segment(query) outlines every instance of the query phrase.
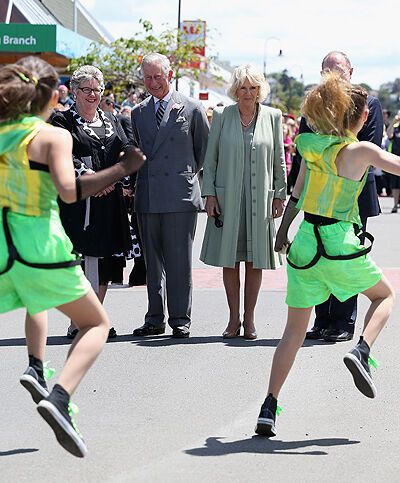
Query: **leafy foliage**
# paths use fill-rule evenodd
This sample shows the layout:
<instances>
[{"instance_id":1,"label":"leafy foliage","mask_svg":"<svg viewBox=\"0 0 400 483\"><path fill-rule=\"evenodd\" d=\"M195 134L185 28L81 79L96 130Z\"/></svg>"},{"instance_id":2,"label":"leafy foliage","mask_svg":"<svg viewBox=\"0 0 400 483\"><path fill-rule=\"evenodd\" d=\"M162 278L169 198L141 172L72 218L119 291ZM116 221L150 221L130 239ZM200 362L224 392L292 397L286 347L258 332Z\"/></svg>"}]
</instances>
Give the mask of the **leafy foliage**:
<instances>
[{"instance_id":1,"label":"leafy foliage","mask_svg":"<svg viewBox=\"0 0 400 483\"><path fill-rule=\"evenodd\" d=\"M133 86L141 86L142 82L139 69L141 61L144 55L151 52L156 52L166 55L170 59L175 76L179 78L185 72L189 72L193 77L197 77L200 69L190 66L195 63L199 63L199 56L192 51L198 46L194 42L183 41L181 32L176 29L167 28L159 34L155 34L151 21L141 19L139 23L142 29L130 38L119 38L107 46L95 43L91 43L91 48L87 55L71 60L68 69L71 73L81 65L94 65L102 71L105 79L112 84L114 93L120 95L126 95Z\"/></svg>"},{"instance_id":2,"label":"leafy foliage","mask_svg":"<svg viewBox=\"0 0 400 483\"><path fill-rule=\"evenodd\" d=\"M296 78L289 75L287 70L280 72L270 74L268 79L271 87L270 104L274 107L281 109L284 112L292 113L299 116L300 110L300 106L305 92L305 88L304 84L296 79Z\"/></svg>"}]
</instances>

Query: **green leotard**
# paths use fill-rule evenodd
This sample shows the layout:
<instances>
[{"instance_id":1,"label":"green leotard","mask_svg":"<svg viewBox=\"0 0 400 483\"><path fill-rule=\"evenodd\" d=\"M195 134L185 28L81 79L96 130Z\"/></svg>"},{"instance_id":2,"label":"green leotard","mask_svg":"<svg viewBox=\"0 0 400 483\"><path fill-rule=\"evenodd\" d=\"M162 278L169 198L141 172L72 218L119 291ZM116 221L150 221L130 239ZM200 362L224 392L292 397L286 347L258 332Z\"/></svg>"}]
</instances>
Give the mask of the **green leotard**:
<instances>
[{"instance_id":1,"label":"green leotard","mask_svg":"<svg viewBox=\"0 0 400 483\"><path fill-rule=\"evenodd\" d=\"M57 192L45 165L37 165L33 168L28 158L27 147L30 142L45 124L41 119L34 117L26 117L19 120L0 124L0 273L6 269L9 261L9 245L6 240L3 224L4 208L8 207L7 221L13 242L21 258L31 264L56 264L62 262L73 262L76 258L72 251L73 247L62 226L58 213ZM79 265L66 268L33 268L14 260L11 269L0 275L0 314L23 306L32 314L76 300L86 294L91 287Z\"/></svg>"}]
</instances>

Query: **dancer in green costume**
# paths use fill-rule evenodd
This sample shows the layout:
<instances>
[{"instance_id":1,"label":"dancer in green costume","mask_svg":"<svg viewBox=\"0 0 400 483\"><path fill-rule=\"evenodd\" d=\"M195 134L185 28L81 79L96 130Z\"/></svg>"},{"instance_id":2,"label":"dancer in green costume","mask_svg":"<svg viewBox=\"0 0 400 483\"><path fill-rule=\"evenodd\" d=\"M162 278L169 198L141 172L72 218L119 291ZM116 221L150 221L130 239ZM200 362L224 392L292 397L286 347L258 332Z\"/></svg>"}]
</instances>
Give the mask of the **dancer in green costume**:
<instances>
[{"instance_id":1,"label":"dancer in green costume","mask_svg":"<svg viewBox=\"0 0 400 483\"><path fill-rule=\"evenodd\" d=\"M275 251L287 251L288 286L287 290L288 318L284 333L274 355L267 394L257 421L256 433L270 437L276 435L275 420L278 396L294 362L297 352L304 340L309 319L313 306L324 302L332 292L339 300L345 300L358 293L365 294L371 303L366 315L362 335L356 347L344 356L344 362L351 373L356 387L366 396L372 398L376 397L376 389L369 370L370 349L384 326L391 312L395 296L392 287L369 256L373 237L365 234L371 243L368 249L359 242L360 222L357 200L365 181L368 169L371 165L395 174L400 174L400 158L382 150L370 142L358 142L356 137L368 116L367 93L362 87L350 85L333 72L325 75L322 83L308 93L302 107L303 114L315 133L307 133L298 136L296 142L303 159L300 173L277 234ZM288 228L300 209L304 212L304 219L291 245L288 240Z\"/></svg>"},{"instance_id":2,"label":"dancer in green costume","mask_svg":"<svg viewBox=\"0 0 400 483\"><path fill-rule=\"evenodd\" d=\"M68 132L45 123L58 101L58 75L50 65L36 57L27 57L15 64L0 68L0 306L0 314L24 306L27 310L25 327L29 361L28 367L20 379L21 384L30 392L39 412L52 428L60 444L68 451L78 457L86 456L87 448L70 415L70 397L100 352L107 338L109 327L107 315L80 268L80 260L72 252L72 245L64 231L59 218L57 196L68 204L96 193L139 168L145 159L140 150L131 150L124 155L119 163L108 169L75 181L72 159L72 138ZM47 336L47 309L55 307L75 321L80 330L69 352L68 358L57 382L49 395L44 375L43 361Z\"/></svg>"}]
</instances>

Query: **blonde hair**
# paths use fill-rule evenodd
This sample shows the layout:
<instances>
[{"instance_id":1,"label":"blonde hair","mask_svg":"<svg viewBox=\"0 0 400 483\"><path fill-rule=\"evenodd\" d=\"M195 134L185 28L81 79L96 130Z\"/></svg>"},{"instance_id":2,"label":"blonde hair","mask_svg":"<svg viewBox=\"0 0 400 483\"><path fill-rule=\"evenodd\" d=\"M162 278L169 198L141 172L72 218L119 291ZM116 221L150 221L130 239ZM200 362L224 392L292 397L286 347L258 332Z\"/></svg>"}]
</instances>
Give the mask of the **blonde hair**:
<instances>
[{"instance_id":1,"label":"blonde hair","mask_svg":"<svg viewBox=\"0 0 400 483\"><path fill-rule=\"evenodd\" d=\"M368 94L366 90L360 86L352 85L346 81L337 72L329 72L323 76L322 83L308 92L302 104L301 111L311 129L321 134L336 135L342 137L346 135L346 131L358 122L367 104L367 98Z\"/></svg>"},{"instance_id":2,"label":"blonde hair","mask_svg":"<svg viewBox=\"0 0 400 483\"><path fill-rule=\"evenodd\" d=\"M270 92L270 88L268 82L264 78L264 77L257 69L250 65L245 65L237 67L233 72L231 80L231 84L228 90L228 94L232 99L236 101L238 100L237 93L238 89L243 86L243 85L247 78L251 85L254 86L259 87L257 101L260 102L264 101L268 96Z\"/></svg>"}]
</instances>

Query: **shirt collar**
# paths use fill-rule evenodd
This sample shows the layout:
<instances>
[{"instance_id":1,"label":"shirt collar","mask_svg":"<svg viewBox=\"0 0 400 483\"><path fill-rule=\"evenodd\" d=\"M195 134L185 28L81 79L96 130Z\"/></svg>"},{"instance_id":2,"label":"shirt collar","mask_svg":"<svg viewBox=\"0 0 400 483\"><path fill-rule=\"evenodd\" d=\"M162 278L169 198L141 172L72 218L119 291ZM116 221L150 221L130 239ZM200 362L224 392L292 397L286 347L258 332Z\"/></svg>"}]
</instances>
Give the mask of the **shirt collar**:
<instances>
[{"instance_id":1,"label":"shirt collar","mask_svg":"<svg viewBox=\"0 0 400 483\"><path fill-rule=\"evenodd\" d=\"M173 91L172 87L170 87L170 89L167 95L162 99L161 99L164 103L168 103L172 95ZM157 105L157 101L158 102L161 100L153 96L154 101L155 105Z\"/></svg>"}]
</instances>

